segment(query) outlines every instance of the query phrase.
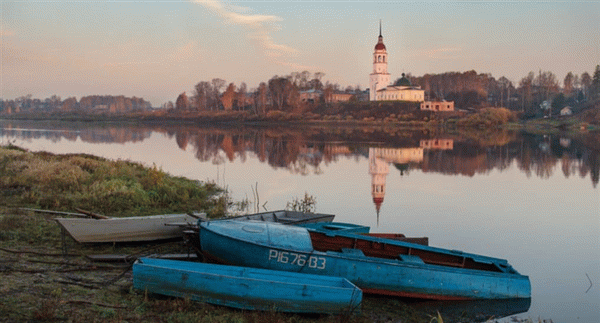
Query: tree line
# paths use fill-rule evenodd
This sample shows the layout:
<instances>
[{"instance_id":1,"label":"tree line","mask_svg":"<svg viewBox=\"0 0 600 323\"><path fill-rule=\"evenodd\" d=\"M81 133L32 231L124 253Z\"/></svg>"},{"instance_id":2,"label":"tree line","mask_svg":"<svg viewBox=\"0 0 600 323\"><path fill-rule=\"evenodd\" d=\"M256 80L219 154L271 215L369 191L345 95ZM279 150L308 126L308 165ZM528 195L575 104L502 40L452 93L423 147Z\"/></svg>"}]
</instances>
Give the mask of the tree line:
<instances>
[{"instance_id":1,"label":"tree line","mask_svg":"<svg viewBox=\"0 0 600 323\"><path fill-rule=\"evenodd\" d=\"M43 100L39 99L33 99L31 94L20 97L14 100L0 100L0 113L4 113L8 114L15 113L42 113L65 112L96 113L125 113L137 111L146 111L152 108L150 102L144 100L143 98L107 95L103 96L97 95L84 96L78 102L75 96L63 100L58 96L54 95Z\"/></svg>"},{"instance_id":2,"label":"tree line","mask_svg":"<svg viewBox=\"0 0 600 323\"><path fill-rule=\"evenodd\" d=\"M454 101L457 109L476 111L488 107L504 107L512 111L520 112L525 117L538 117L544 114L557 115L564 106L579 108L600 100L600 65L597 65L592 75L586 72L579 75L569 72L561 81L554 73L547 71L530 72L516 84L503 76L497 79L488 73L478 73L474 70L463 72L450 72L417 76L407 75L413 86L420 86L425 92L426 100L439 100ZM183 91L174 102L163 103L164 110L174 113L191 114L214 111L246 111L263 117L274 111L298 114L314 113L326 115L333 111L338 114L345 115L348 109L357 109L351 102L368 101L368 90L362 90L359 85L343 87L338 84L323 80L325 73L303 71L281 76L275 75L267 81L260 82L256 88L249 89L244 81L239 86L219 78L198 82L189 96ZM37 112L94 112L123 113L150 110L151 104L141 98L129 98L122 96L101 96L95 95L83 97L78 102L74 96L63 100L55 95L44 100L34 99L29 95L12 100L0 100L0 113ZM350 103L340 103L334 98L339 93L347 94L346 98ZM367 114L374 105L364 104L359 107Z\"/></svg>"},{"instance_id":3,"label":"tree line","mask_svg":"<svg viewBox=\"0 0 600 323\"><path fill-rule=\"evenodd\" d=\"M516 84L503 76L497 79L488 73L478 73L474 70L463 72L449 72L438 74L426 74L422 76L407 75L413 86L420 86L425 92L426 100L439 100L454 101L456 108L475 111L488 107L503 107L513 111L520 112L527 117L541 116L545 113L555 115L565 106L578 107L590 101L600 100L600 64L595 70L592 77L587 71L579 75L569 72L562 81L553 73L549 71L530 72ZM333 103L332 97L334 93L345 93L353 95L351 101L368 101L368 93L361 90L359 85L344 88L337 83L321 82L324 74L319 72L314 74L305 71L283 76L275 75L266 82L261 82L257 87L249 91L245 82L238 87L219 78L199 82L189 97L185 91L179 95L175 104L170 105L175 111L184 112L216 111L221 110L249 110L260 115L273 111L300 113L323 111L322 107ZM319 93L315 100L304 99L309 96L305 91L313 91Z\"/></svg>"},{"instance_id":4,"label":"tree line","mask_svg":"<svg viewBox=\"0 0 600 323\"><path fill-rule=\"evenodd\" d=\"M238 86L233 83L228 83L224 80L216 77L210 81L201 81L195 85L193 92L189 97L185 91L178 96L174 105L167 103L166 108L172 107L176 112L192 112L225 110L230 111L248 110L260 115L264 115L273 110L296 113L306 112L319 103L330 101L334 92L355 93L361 92L360 86L348 87L342 92L338 84L327 82L323 84L322 79L325 74L321 72L311 73L307 71L295 72L285 76L275 75L266 82L260 82L258 86L249 91L245 81ZM305 91L315 91L315 97L306 96L309 98L304 100L301 93Z\"/></svg>"}]
</instances>

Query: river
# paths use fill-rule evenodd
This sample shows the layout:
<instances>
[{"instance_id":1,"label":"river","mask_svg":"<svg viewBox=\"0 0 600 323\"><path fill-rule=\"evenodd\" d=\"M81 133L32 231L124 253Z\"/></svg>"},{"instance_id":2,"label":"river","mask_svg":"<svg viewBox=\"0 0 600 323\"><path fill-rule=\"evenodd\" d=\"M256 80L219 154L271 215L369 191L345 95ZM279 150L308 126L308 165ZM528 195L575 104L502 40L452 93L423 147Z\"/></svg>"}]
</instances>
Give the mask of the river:
<instances>
[{"instance_id":1,"label":"river","mask_svg":"<svg viewBox=\"0 0 600 323\"><path fill-rule=\"evenodd\" d=\"M598 187L600 168L600 135L537 135L506 131L480 133L460 132L450 134L427 131L402 131L392 128L343 128L326 130L310 127L207 127L164 125L105 125L80 123L0 120L0 145L13 144L32 151L46 151L54 153L86 153L113 159L131 160L150 166L155 165L170 174L205 181L212 181L228 189L234 200L249 200L249 212L283 209L288 202L308 195L316 198L316 212L337 214L335 220L371 226L371 232L402 233L408 236L429 237L430 245L507 259L516 270L530 277L532 288L531 304L506 304L491 302L488 307L503 308L498 314L510 322L512 316L522 319L550 319L554 322L600 322L600 193ZM433 306L453 308L464 312L458 305L440 303Z\"/></svg>"}]
</instances>

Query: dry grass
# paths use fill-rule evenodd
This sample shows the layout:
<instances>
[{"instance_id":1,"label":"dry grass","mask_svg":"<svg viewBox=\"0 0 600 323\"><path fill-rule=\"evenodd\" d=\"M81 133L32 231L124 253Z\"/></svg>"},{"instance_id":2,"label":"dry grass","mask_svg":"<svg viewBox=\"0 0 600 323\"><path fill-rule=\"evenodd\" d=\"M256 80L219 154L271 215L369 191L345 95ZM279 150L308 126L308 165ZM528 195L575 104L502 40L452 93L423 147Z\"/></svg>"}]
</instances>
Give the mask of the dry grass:
<instances>
[{"instance_id":1,"label":"dry grass","mask_svg":"<svg viewBox=\"0 0 600 323\"><path fill-rule=\"evenodd\" d=\"M112 216L129 216L155 214L161 212L181 212L204 211L211 216L223 216L227 206L219 205L227 200L220 198L224 191L212 183L205 183L168 175L155 167L145 167L140 164L127 161L113 161L86 155L56 155L48 153L31 153L15 147L0 147L0 170L3 175L0 180L0 198L10 200L11 206L43 208L61 211L72 211L76 208L86 209Z\"/></svg>"}]
</instances>

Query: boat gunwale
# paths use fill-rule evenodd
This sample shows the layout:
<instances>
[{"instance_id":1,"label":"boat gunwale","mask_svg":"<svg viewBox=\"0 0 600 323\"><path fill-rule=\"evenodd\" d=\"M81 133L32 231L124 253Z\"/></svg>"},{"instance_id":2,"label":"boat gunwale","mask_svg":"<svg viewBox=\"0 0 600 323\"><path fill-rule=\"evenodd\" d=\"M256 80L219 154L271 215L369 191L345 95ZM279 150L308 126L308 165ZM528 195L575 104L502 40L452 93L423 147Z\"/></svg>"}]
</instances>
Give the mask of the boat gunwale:
<instances>
[{"instance_id":1,"label":"boat gunwale","mask_svg":"<svg viewBox=\"0 0 600 323\"><path fill-rule=\"evenodd\" d=\"M279 250L301 254L326 256L338 259L349 260L359 260L365 262L383 264L394 266L394 265L418 269L428 269L434 271L440 271L458 274L473 275L473 274L503 278L518 279L529 280L528 276L519 273L497 272L476 269L464 268L424 263L420 264L403 261L399 259L392 259L364 256L359 257L353 256L336 251L327 251L325 252L314 249L311 238L311 245L312 251L309 252L277 246L273 246L228 235L212 230L207 230L214 234L229 239L240 242L258 246L262 248ZM223 259L215 255L210 256L224 262ZM205 226L200 229L201 231L209 226ZM300 267L301 271L304 267Z\"/></svg>"},{"instance_id":2,"label":"boat gunwale","mask_svg":"<svg viewBox=\"0 0 600 323\"><path fill-rule=\"evenodd\" d=\"M243 276L235 276L227 274L210 273L206 272L180 268L174 268L167 266L161 266L153 264L147 264L142 261L136 260L134 264L140 264L145 266L166 269L172 269L180 271L192 272L210 276L213 277L222 277L243 280L263 282L271 282L282 283L287 285L302 286L306 285L320 287L327 287L328 289L351 290L359 289L356 285L344 277L297 272L287 271L282 271L271 269L267 269L250 267L246 267L230 265L220 265L218 266L236 267L242 269L247 269L253 271L265 271L265 276L267 271L289 274L289 276L273 276L277 278L269 280ZM338 283L344 284L345 286L326 284L321 285L296 282L289 282L277 279L284 278L289 278L294 275L301 275L311 279L325 282ZM299 279L300 277L291 277L292 279ZM200 264L206 264L208 263L197 262ZM140 258L143 260L146 258Z\"/></svg>"}]
</instances>

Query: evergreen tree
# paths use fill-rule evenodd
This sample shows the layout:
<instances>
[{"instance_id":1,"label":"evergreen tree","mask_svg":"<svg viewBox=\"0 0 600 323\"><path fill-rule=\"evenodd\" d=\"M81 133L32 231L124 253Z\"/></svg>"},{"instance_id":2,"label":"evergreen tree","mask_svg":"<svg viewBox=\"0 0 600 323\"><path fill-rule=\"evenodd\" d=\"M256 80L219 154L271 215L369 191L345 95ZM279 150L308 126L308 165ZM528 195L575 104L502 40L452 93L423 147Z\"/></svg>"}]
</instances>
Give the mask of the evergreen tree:
<instances>
[{"instance_id":1,"label":"evergreen tree","mask_svg":"<svg viewBox=\"0 0 600 323\"><path fill-rule=\"evenodd\" d=\"M600 65L596 65L595 71L592 78L591 87L591 98L594 99L600 99Z\"/></svg>"}]
</instances>

